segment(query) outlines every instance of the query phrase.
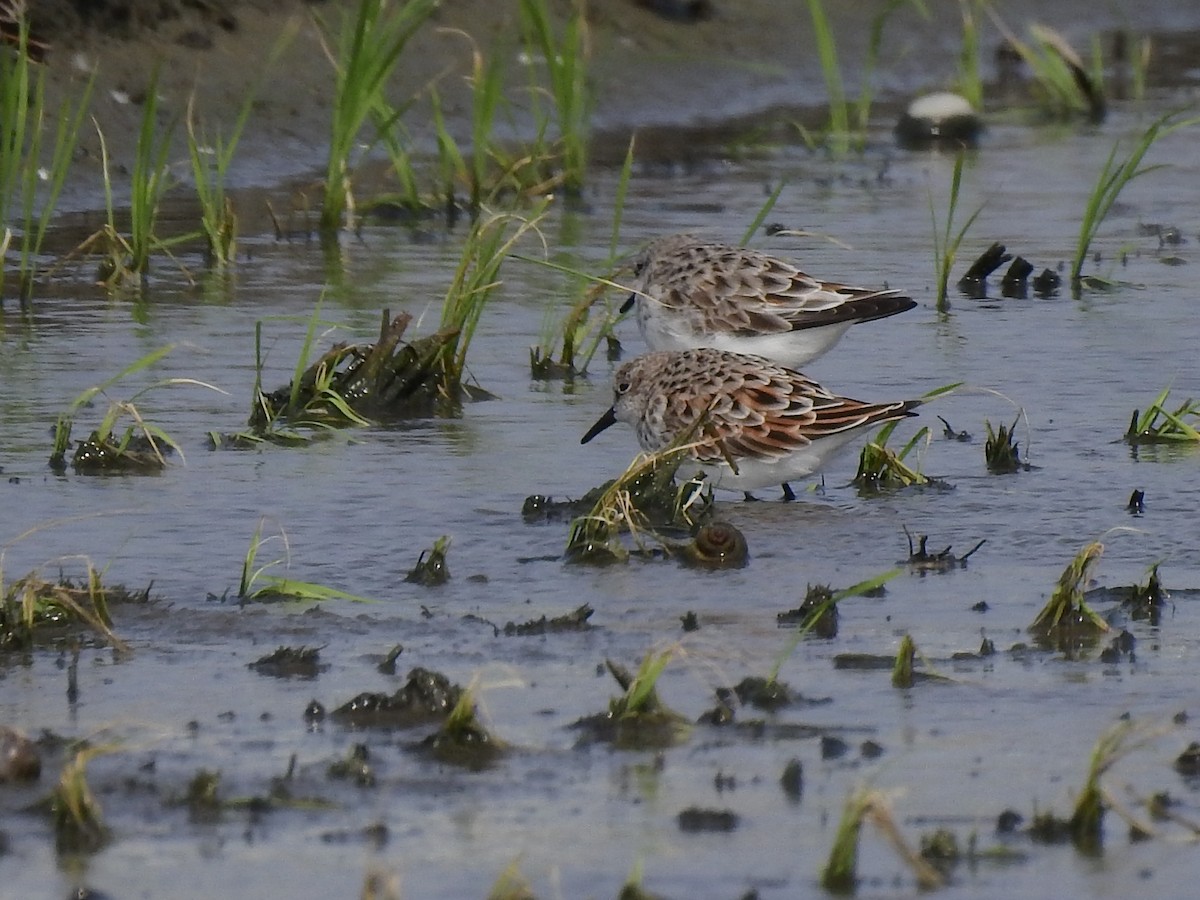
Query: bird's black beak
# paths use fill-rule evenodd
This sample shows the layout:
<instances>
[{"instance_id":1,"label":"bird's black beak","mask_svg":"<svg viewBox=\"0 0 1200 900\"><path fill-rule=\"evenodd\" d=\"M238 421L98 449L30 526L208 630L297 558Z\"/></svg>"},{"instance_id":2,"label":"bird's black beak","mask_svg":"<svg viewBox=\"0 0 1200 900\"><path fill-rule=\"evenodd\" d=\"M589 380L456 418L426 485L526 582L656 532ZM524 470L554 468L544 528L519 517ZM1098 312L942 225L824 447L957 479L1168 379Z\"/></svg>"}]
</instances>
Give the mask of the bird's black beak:
<instances>
[{"instance_id":1,"label":"bird's black beak","mask_svg":"<svg viewBox=\"0 0 1200 900\"><path fill-rule=\"evenodd\" d=\"M610 407L600 418L587 432L582 438L580 443L584 445L601 432L616 423L615 408Z\"/></svg>"},{"instance_id":2,"label":"bird's black beak","mask_svg":"<svg viewBox=\"0 0 1200 900\"><path fill-rule=\"evenodd\" d=\"M625 302L620 306L619 311L622 314L628 313L633 307L636 301L636 294L631 293Z\"/></svg>"}]
</instances>

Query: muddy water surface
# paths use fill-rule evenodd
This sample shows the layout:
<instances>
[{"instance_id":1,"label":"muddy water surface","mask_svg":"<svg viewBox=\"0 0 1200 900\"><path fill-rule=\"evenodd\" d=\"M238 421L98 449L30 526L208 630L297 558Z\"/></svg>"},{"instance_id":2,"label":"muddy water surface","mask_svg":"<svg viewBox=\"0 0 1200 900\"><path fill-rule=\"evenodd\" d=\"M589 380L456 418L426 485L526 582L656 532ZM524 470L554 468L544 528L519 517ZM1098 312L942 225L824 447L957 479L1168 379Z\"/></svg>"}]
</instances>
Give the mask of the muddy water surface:
<instances>
[{"instance_id":1,"label":"muddy water surface","mask_svg":"<svg viewBox=\"0 0 1200 900\"><path fill-rule=\"evenodd\" d=\"M1069 813L1095 739L1125 714L1157 726L1197 707L1200 559L1196 450L1131 449L1120 440L1132 413L1170 383L1179 399L1198 393L1194 272L1200 163L1193 132L1163 139L1151 159L1171 165L1134 182L1103 229L1090 270L1122 280L1115 290L1021 300L955 298L948 314L935 312L929 202L943 216L953 159L892 150L882 121L867 154L840 162L786 147L747 160L640 170L624 213L623 247L686 228L737 241L775 184L787 182L771 220L838 238L755 237L820 276L905 288L922 303L907 315L858 328L809 372L837 391L866 399L911 397L956 381L965 386L904 426L934 429L921 466L953 487L861 498L851 486L853 451L828 468L821 487L792 504L719 498L721 513L745 532L753 560L739 572L696 572L656 559L596 570L561 563L567 524L524 524L519 511L527 494L578 495L622 470L637 449L631 432L617 427L583 448L578 438L611 400L605 361L574 385L530 380L527 351L578 289L557 272L511 260L470 352L471 373L498 399L465 406L462 416L345 432L307 448L210 453L204 435L242 427L254 382L254 325L264 321L269 388L287 382L317 297L332 339L371 339L382 307L411 310L432 331L463 234L370 225L332 256L315 243L244 239L248 257L229 278L207 275L196 257L197 288L160 262L143 303L108 302L81 278L54 283L27 319L8 313L0 337L3 576L80 570L79 553L131 588L153 584L154 605L115 610L115 627L134 652L84 647L71 700L64 656L45 650L0 663L0 723L116 745L88 769L114 840L94 857L57 857L47 820L30 806L49 785L0 793L8 852L0 858L0 897L61 896L82 883L113 897L354 896L371 870L397 878L405 897L480 897L514 859L539 896L612 896L639 864L649 889L674 897L789 897L813 893L847 792L864 781L887 792L910 840L940 825L1011 856L957 867L944 896L1081 896L1186 893L1200 874L1198 856L1179 828L1137 844L1110 813L1103 856L994 836L1001 811ZM602 667L605 657L633 666L650 647L679 646L659 685L664 701L692 720L714 704L713 688L765 673L790 641L774 616L798 605L809 582L849 586L907 557L904 527L960 552L988 540L965 568L939 575L901 574L880 598L846 600L837 639L802 641L779 675L809 700L772 714L739 710L768 724L755 732L698 725L684 744L661 753L578 746L577 718L603 710L616 687ZM1117 137L1134 134L1180 99L1117 109L1102 128L1033 127L1023 120L995 124L965 172L960 217L984 205L962 253L970 258L998 239L1042 269L1069 260L1087 192ZM168 342L176 347L154 372L115 389L118 399L163 376L196 378L228 393L181 386L147 393L138 408L182 443L186 456L155 478L52 476L46 467L53 419L79 392ZM417 664L479 687L481 712L512 752L483 773L440 766L412 749L430 729L355 731L303 717L313 698L331 708L365 690L394 692ZM1095 653L1012 652L1072 554L1099 537L1108 549L1096 573L1102 587L1139 583L1156 560L1175 599L1159 627L1123 621L1137 640L1134 656L1103 664ZM265 533L287 532L292 574L377 601L240 607L230 600L251 535L263 516ZM616 175L597 172L584 213L555 209L543 226L556 261L600 272L607 252ZM1196 820L1200 798L1170 763L1197 733L1184 723L1120 762L1108 786L1125 803L1165 790ZM949 681L896 691L885 672L835 669L837 653L893 654L904 632ZM265 797L294 760L287 805L230 808L199 822L178 802L197 770L220 771L223 799ZM864 831L862 894L906 897L918 892L910 873L875 832ZM997 477L983 467L984 421L1011 423L1021 408L1020 445L1033 470ZM319 646L326 670L313 680L264 678L246 665L281 645ZM595 608L592 631L543 637L498 636L492 626L567 612L586 601ZM450 583L425 589L402 581L422 549L450 534ZM328 778L327 767L365 743L377 783L367 788ZM676 816L692 805L737 813L733 832L684 833ZM787 797L778 781L789 759L804 765L803 798ZM1187 242L1164 249L1140 224L1178 225ZM986 637L1001 651L986 660L950 661ZM975 436L966 444L942 439L937 414ZM1146 514L1135 519L1124 508L1133 488L1146 491ZM376 664L397 642L405 647L393 677ZM618 326L628 355L643 349L634 326ZM702 627L685 636L679 618L691 610Z\"/></svg>"}]
</instances>

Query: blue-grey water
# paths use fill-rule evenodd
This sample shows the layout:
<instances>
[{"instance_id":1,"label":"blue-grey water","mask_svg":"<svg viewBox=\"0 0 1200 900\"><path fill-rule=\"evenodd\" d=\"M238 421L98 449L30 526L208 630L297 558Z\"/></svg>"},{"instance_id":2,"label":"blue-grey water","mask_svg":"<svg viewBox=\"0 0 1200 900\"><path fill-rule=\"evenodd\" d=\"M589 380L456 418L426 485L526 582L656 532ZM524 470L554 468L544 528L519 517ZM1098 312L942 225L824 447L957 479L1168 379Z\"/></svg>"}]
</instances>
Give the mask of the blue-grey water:
<instances>
[{"instance_id":1,"label":"blue-grey water","mask_svg":"<svg viewBox=\"0 0 1200 900\"><path fill-rule=\"evenodd\" d=\"M1108 774L1108 791L1144 818L1138 799L1168 791L1183 815L1200 819L1198 788L1170 768L1197 728L1170 723L1177 712L1196 714L1199 617L1187 590L1200 588L1200 449L1131 448L1121 440L1131 414L1169 385L1177 402L1200 392L1196 362L1197 129L1165 136L1146 159L1167 166L1133 181L1102 228L1088 271L1118 278L1115 289L1022 300L953 298L948 314L935 311L931 208L944 217L954 157L894 150L881 119L866 155L834 160L792 144L741 160L718 153L698 168L645 167L635 173L622 221L623 250L670 231L694 230L737 241L776 184L786 183L770 219L816 236L752 238L821 276L906 289L921 303L913 312L858 328L808 372L836 391L865 399L909 398L957 381L961 389L928 405L898 436L932 428L919 464L954 487L862 498L849 486L857 456L850 450L824 472L823 487L792 504L718 498L721 513L745 532L753 560L739 572L696 572L659 559L597 569L563 564L566 523L525 525L519 511L526 495L577 496L625 468L637 445L624 427L581 447L578 438L611 401L606 361L571 386L530 380L528 351L578 296L579 285L553 270L510 259L469 352L470 373L498 399L465 406L461 417L347 431L303 449L209 452L205 435L243 426L254 383L254 323L264 322L267 388L287 382L314 306L323 295L321 342L372 339L383 307L413 312L418 333L433 331L465 228L417 242L403 227L365 226L332 264L317 243L244 235L242 259L227 279L182 256L198 285L158 258L143 302L107 299L80 267L35 295L28 318L7 307L0 332L0 558L5 586L29 571L80 573L85 557L112 583L151 588L160 601L148 609L116 607L114 628L134 650L82 649L76 702L69 701L64 656L48 650L0 661L0 724L112 745L88 770L114 839L95 856L57 858L46 818L28 807L56 778L49 770L36 789L0 789L8 852L0 858L0 897L62 896L81 883L115 897L354 896L370 871L395 880L403 897L480 897L514 861L540 897L613 896L637 866L648 889L673 897L789 897L813 894L846 795L862 783L884 791L909 841L941 824L989 849L1000 811L1070 813L1094 742L1125 714L1158 733ZM659 687L664 702L691 719L714 705L713 689L769 670L791 640L774 616L799 604L809 583L849 586L908 556L904 528L960 553L987 539L965 568L940 575L900 574L881 598L845 600L837 639L803 641L782 664L779 677L806 696L831 702L738 716L820 726L850 743L846 756L823 760L819 740L698 727L682 745L659 753L576 747L575 719L603 710L617 688L602 666L606 657L632 667L650 649L676 648ZM1022 117L996 121L965 168L958 222L980 207L954 275L995 239L1042 268L1070 260L1087 194L1116 140L1128 142L1183 94L1117 106L1102 127L1039 126ZM1188 896L1200 868L1188 831L1165 822L1154 839L1133 844L1121 819L1109 812L1102 857L1010 838L1021 860L958 866L944 897L1088 896ZM394 691L417 664L478 687L481 714L512 751L482 774L441 766L409 751L428 731L356 732L303 719L312 698L332 708L364 690ZM187 384L156 388L136 398L138 411L178 440L184 452L158 478L55 476L47 467L53 419L82 391L167 343L175 347L161 363L110 390L117 401L162 378L195 378L225 393ZM1072 555L1093 539L1107 547L1094 576L1101 587L1141 583L1153 562L1178 596L1158 627L1130 622L1136 654L1114 663L1041 651L1011 653ZM540 226L556 261L599 273L605 269L617 173L594 171L582 213L555 205ZM287 573L377 601L238 607L231 599L258 523L275 540L261 559L291 554ZM265 796L295 758L295 804L260 814L230 807L213 823L193 823L177 800L198 769L219 770L223 798ZM836 653L893 654L905 633L948 682L894 690L887 673L835 670ZM861 896L915 895L913 876L877 832L864 829ZM312 682L258 676L246 665L281 645L319 646L329 669ZM1011 423L1023 411L1017 434L1032 471L991 476L983 464L984 422ZM589 602L594 631L541 637L497 637L490 625L564 613ZM403 583L420 550L450 535L450 583L435 589ZM741 822L732 833L684 834L675 816L691 805L734 810ZM326 767L365 742L379 783L363 789L327 779ZM792 803L778 784L788 759L804 764L805 795ZM1163 249L1142 224L1178 225L1186 242ZM985 661L950 662L952 652L975 650L985 636L1001 651ZM969 444L943 440L937 414L975 435ZM396 677L376 672L379 657L403 643ZM628 355L643 349L631 321L617 327ZM107 406L101 397L76 425L86 433ZM1125 511L1132 489L1145 490L1145 515ZM685 635L679 617L696 612L701 630ZM860 752L866 738L884 747L878 760ZM381 844L363 833L380 823L388 832Z\"/></svg>"}]
</instances>

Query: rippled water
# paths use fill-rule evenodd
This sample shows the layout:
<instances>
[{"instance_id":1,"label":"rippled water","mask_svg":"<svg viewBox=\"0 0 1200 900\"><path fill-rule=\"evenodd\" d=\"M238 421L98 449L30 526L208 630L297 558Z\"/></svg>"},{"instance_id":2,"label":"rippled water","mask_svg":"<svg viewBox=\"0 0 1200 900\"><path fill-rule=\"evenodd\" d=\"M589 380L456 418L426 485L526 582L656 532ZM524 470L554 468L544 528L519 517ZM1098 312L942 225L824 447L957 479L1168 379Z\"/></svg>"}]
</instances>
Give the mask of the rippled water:
<instances>
[{"instance_id":1,"label":"rippled water","mask_svg":"<svg viewBox=\"0 0 1200 900\"><path fill-rule=\"evenodd\" d=\"M578 438L610 401L606 362L572 386L530 380L527 350L577 290L556 272L512 259L469 353L473 376L498 399L466 406L460 418L351 431L305 449L208 452L205 433L242 427L254 382L254 322L264 321L269 388L287 381L311 311L326 284L323 342L373 337L382 307L410 310L430 332L459 253L462 230L418 241L404 228L369 226L331 261L316 243L244 239L249 256L225 282L184 257L201 282L195 287L161 261L143 303L105 300L81 278L56 282L26 320L8 311L0 333L0 404L3 576L78 569L85 554L107 577L162 597L151 609L118 609L115 626L135 652L83 649L75 703L59 655L42 651L0 666L0 724L119 744L89 768L115 840L94 858L56 860L46 819L24 808L40 790L1 794L9 852L0 858L0 896L59 896L79 882L118 896L353 896L370 869L398 875L405 897L480 897L514 859L541 896L612 896L639 863L648 889L679 897L792 896L813 892L847 791L863 781L886 791L909 839L942 824L988 848L1001 810L1069 812L1094 741L1124 713L1156 725L1193 708L1200 656L1193 588L1200 588L1197 451L1130 448L1120 440L1131 414L1169 384L1180 399L1197 393L1194 260L1200 161L1193 131L1163 139L1150 160L1171 165L1133 183L1103 229L1093 270L1123 280L1115 290L1047 300L955 300L948 315L935 312L929 202L943 216L953 158L892 150L883 123L865 157L834 161L793 148L675 171L658 165L636 175L624 215L622 247L685 228L737 241L774 185L787 182L770 220L838 238L755 238L754 245L795 258L819 276L904 288L922 302L912 313L856 329L809 373L837 391L864 399L910 397L956 381L965 387L925 408L904 434L942 415L974 441L932 440L921 465L954 488L862 498L848 485L857 457L851 451L826 470L823 489L791 504L720 499L721 513L747 534L753 562L741 572L693 572L659 560L593 570L561 563L566 524L525 525L519 511L527 494L577 496L624 468L637 446L626 428L580 447ZM633 666L649 648L679 645L660 685L663 700L692 719L713 705L712 688L766 672L789 641L774 616L799 604L808 583L851 585L907 557L904 526L960 553L987 539L966 568L941 575L901 574L881 598L844 601L837 640L803 642L783 664L780 677L819 705L793 705L767 720L815 725L850 743L846 756L823 759L820 740L698 727L685 744L660 754L577 747L573 721L603 709L616 687L601 665L606 657ZM1069 260L1086 196L1116 137L1142 130L1176 95L1145 108L1120 108L1096 130L996 123L966 169L959 220L981 205L962 263L997 239L1041 268ZM182 443L187 457L158 478L54 477L46 467L53 418L81 391L168 342L176 348L153 372L116 389L118 399L156 378L195 377L228 393L179 386L145 394L138 408ZM1136 845L1111 813L1102 858L1011 839L1022 860L959 866L946 896L1084 896L1186 892L1200 865L1178 828ZM426 732L357 732L306 723L301 713L313 697L331 707L364 690L392 691L415 664L479 685L484 716L513 750L496 768L478 774L437 766L407 749ZM1159 560L1165 585L1181 592L1160 627L1131 622L1137 656L1114 664L1041 652L1011 653L1072 554L1101 537L1100 585L1135 584ZM258 519L287 534L293 575L380 601L239 608L211 597L232 590ZM543 228L556 261L600 272L608 248L615 173L596 173L585 213L554 209ZM1109 788L1126 802L1166 790L1196 819L1197 789L1169 767L1196 730L1185 724L1117 765ZM215 823L191 823L177 799L197 769L220 770L222 797L263 796L296 758L291 795L324 803L259 813L227 809ZM893 654L904 632L951 682L893 690L887 673L835 670L836 653ZM917 891L899 858L868 828L862 854L863 896L907 896ZM314 681L269 680L245 666L280 645L318 645L329 669ZM1020 447L1035 469L1007 477L983 468L984 422L1011 422L1021 408ZM540 638L497 637L490 625L564 613L588 601L595 630ZM423 589L402 581L420 552L442 533L452 536L449 584ZM358 741L368 744L379 784L363 790L327 779L325 768ZM729 834L684 834L675 816L690 805L734 810L741 824ZM1186 264L1168 265L1142 223L1178 225L1188 242L1168 250ZM803 761L806 793L796 804L778 786L790 758ZM986 661L950 662L986 635L1003 651ZM397 642L405 646L394 678L374 665ZM1124 508L1133 488L1146 490L1146 515L1134 519ZM628 354L642 349L631 322L619 328ZM679 617L695 611L702 629L685 636ZM878 760L860 752L867 737L884 747ZM389 835L381 845L363 833L381 822Z\"/></svg>"}]
</instances>

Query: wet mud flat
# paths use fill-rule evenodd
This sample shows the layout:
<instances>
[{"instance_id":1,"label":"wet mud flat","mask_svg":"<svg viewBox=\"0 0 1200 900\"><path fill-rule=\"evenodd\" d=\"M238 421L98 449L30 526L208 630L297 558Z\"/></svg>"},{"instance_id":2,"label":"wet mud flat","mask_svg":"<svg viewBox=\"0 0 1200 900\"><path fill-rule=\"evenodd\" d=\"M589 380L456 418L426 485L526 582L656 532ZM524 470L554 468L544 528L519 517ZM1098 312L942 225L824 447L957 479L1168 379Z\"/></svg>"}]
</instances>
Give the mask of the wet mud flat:
<instances>
[{"instance_id":1,"label":"wet mud flat","mask_svg":"<svg viewBox=\"0 0 1200 900\"><path fill-rule=\"evenodd\" d=\"M313 358L339 340L357 346L381 341L381 310L412 312L409 339L436 334L444 288L461 259L467 228L369 222L335 246L249 229L233 274L210 273L194 246L179 255L196 282L157 260L144 297L105 297L83 265L52 279L23 315L6 308L0 340L4 589L32 570L54 584L62 567L81 606L91 602L83 553L107 586L113 639L74 620L0 656L0 721L33 743L0 732L3 890L17 896L213 895L610 896L632 881L658 896L782 897L817 892L848 796L875 789L860 842L858 893L911 897L922 883L875 814L885 809L905 842L945 870L940 895L969 897L1185 891L1195 878L1197 609L1196 450L1189 442L1130 443L1130 416L1171 386L1170 411L1195 393L1193 279L1196 245L1194 132L1166 135L1146 161L1168 165L1133 182L1099 235L1087 271L1112 277L1112 287L1005 297L997 281L936 309L930 207L944 217L955 154L897 151L881 115L863 152L834 157L796 141L636 168L622 215L621 249L682 229L737 241L777 184L785 185L769 218L786 229L751 241L824 276L902 288L920 300L916 310L859 328L811 368L822 383L855 396L917 396L959 382L891 440L897 447L927 424L931 435L908 460L942 484L880 491L855 489L856 453L850 450L788 503L717 493L714 512L745 537L750 559L740 568L686 566L658 551L597 567L564 562L573 515L522 515L529 495L576 498L625 469L637 447L627 429L578 442L613 397L602 353L573 381L533 378L528 353L582 289L559 271L508 257L470 348L469 375L492 396L454 410L338 430L304 445L213 451L211 435L246 431L255 389L288 386L322 294ZM963 244L955 278L994 241L1053 272L1070 259L1087 195L1112 146L1179 104L1184 88L1113 107L1102 126L998 116L963 166L959 220L982 207ZM109 405L167 376L213 383L146 392L137 406L180 445L157 476L49 471L53 423L81 392L168 343L172 352L74 414L82 438ZM605 272L619 173L601 166L590 174L582 205L557 204L540 227L560 264ZM1098 541L1074 585L1113 630L1049 641L1030 629L1076 555ZM271 573L353 594L306 601L238 600L247 552L261 536L254 570L287 555ZM100 817L63 831L47 806L62 775L83 773ZM1103 737L1109 736L1101 837L1069 827ZM884 587L839 599L835 622L800 637L809 588L844 589L889 574ZM1012 426L1022 465L989 472L983 444L998 425ZM615 325L627 359L644 348L629 319ZM895 675L906 635L917 645L912 675ZM639 676L662 668L652 692L636 690Z\"/></svg>"}]
</instances>

